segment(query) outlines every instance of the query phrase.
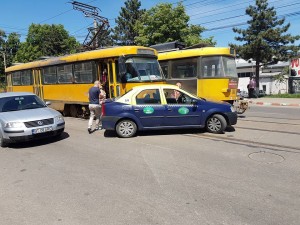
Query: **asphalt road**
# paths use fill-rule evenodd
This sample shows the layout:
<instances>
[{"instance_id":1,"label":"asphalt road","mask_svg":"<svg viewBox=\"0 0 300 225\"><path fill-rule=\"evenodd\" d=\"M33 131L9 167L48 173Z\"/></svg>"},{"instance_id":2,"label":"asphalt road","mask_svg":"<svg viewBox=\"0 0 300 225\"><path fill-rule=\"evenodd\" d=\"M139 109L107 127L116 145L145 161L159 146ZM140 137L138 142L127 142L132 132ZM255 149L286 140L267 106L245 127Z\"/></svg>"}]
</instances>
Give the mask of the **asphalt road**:
<instances>
[{"instance_id":1,"label":"asphalt road","mask_svg":"<svg viewBox=\"0 0 300 225\"><path fill-rule=\"evenodd\" d=\"M101 130L88 135L87 128L87 120L75 118L66 118L66 131L62 139L13 145L9 148L0 149L0 224L24 225L83 224L112 224L116 225L131 224L185 224L221 224L298 225L300 220L300 180L299 176L300 170L300 117L295 110L270 107L252 107L240 117L237 125L223 135L214 135L198 130L151 132L140 133L137 137L128 139L117 138L113 133Z\"/></svg>"}]
</instances>

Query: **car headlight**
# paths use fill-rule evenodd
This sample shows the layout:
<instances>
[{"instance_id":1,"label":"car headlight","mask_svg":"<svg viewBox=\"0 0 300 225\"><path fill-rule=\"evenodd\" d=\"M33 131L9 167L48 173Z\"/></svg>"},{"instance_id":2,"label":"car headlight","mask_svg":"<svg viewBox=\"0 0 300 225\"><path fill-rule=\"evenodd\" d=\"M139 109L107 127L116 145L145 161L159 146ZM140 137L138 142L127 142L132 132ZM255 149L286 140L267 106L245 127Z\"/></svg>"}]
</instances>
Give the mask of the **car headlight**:
<instances>
[{"instance_id":1,"label":"car headlight","mask_svg":"<svg viewBox=\"0 0 300 225\"><path fill-rule=\"evenodd\" d=\"M24 125L23 124L22 122L7 122L9 123L5 123L5 128L20 128Z\"/></svg>"},{"instance_id":2,"label":"car headlight","mask_svg":"<svg viewBox=\"0 0 300 225\"><path fill-rule=\"evenodd\" d=\"M62 115L57 116L55 117L55 121L56 123L60 123L64 122L64 119Z\"/></svg>"},{"instance_id":3,"label":"car headlight","mask_svg":"<svg viewBox=\"0 0 300 225\"><path fill-rule=\"evenodd\" d=\"M236 111L234 107L232 106L230 107L231 111L231 112L235 112Z\"/></svg>"}]
</instances>

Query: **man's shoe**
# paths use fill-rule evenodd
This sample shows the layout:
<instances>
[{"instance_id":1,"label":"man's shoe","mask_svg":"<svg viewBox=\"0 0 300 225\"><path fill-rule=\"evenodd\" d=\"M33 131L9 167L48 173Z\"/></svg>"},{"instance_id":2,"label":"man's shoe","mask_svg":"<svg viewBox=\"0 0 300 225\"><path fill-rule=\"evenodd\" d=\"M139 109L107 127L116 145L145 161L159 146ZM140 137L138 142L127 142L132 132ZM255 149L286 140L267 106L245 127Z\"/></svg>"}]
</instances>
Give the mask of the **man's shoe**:
<instances>
[{"instance_id":1,"label":"man's shoe","mask_svg":"<svg viewBox=\"0 0 300 225\"><path fill-rule=\"evenodd\" d=\"M88 133L91 134L92 132L91 128L88 128Z\"/></svg>"}]
</instances>

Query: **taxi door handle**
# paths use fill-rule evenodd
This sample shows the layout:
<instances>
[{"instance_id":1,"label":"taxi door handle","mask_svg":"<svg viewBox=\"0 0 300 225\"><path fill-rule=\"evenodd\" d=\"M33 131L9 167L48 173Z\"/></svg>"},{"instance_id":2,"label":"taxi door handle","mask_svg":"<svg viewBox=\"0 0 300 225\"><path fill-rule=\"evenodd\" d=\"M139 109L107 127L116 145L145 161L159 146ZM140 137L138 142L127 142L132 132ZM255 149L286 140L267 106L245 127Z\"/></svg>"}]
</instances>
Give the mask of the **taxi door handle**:
<instances>
[{"instance_id":1,"label":"taxi door handle","mask_svg":"<svg viewBox=\"0 0 300 225\"><path fill-rule=\"evenodd\" d=\"M173 111L171 110L173 109L168 107L167 110L169 111Z\"/></svg>"},{"instance_id":2,"label":"taxi door handle","mask_svg":"<svg viewBox=\"0 0 300 225\"><path fill-rule=\"evenodd\" d=\"M137 108L134 109L135 112L139 112L140 110Z\"/></svg>"}]
</instances>

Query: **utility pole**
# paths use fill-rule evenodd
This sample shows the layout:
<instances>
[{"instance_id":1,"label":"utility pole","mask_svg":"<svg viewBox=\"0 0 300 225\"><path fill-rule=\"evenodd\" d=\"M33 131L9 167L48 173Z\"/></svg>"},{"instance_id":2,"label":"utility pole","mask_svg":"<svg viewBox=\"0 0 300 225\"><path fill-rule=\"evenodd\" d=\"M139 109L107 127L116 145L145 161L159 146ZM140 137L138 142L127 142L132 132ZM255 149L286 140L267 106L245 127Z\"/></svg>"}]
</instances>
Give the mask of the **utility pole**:
<instances>
[{"instance_id":1,"label":"utility pole","mask_svg":"<svg viewBox=\"0 0 300 225\"><path fill-rule=\"evenodd\" d=\"M2 51L3 58L4 64L4 69L6 69L6 55L4 51Z\"/></svg>"},{"instance_id":2,"label":"utility pole","mask_svg":"<svg viewBox=\"0 0 300 225\"><path fill-rule=\"evenodd\" d=\"M94 49L98 48L101 44L100 42L99 44L97 37L99 37L101 32L107 30L109 27L109 23L107 18L100 16L98 11L102 11L99 8L86 4L75 1L71 2L72 6L73 4L73 9L83 12L86 17L90 17L94 19L93 23L94 27L89 27L88 30L89 32L86 37L83 43L83 47L86 49ZM92 34L92 38L90 38L90 34Z\"/></svg>"}]
</instances>

